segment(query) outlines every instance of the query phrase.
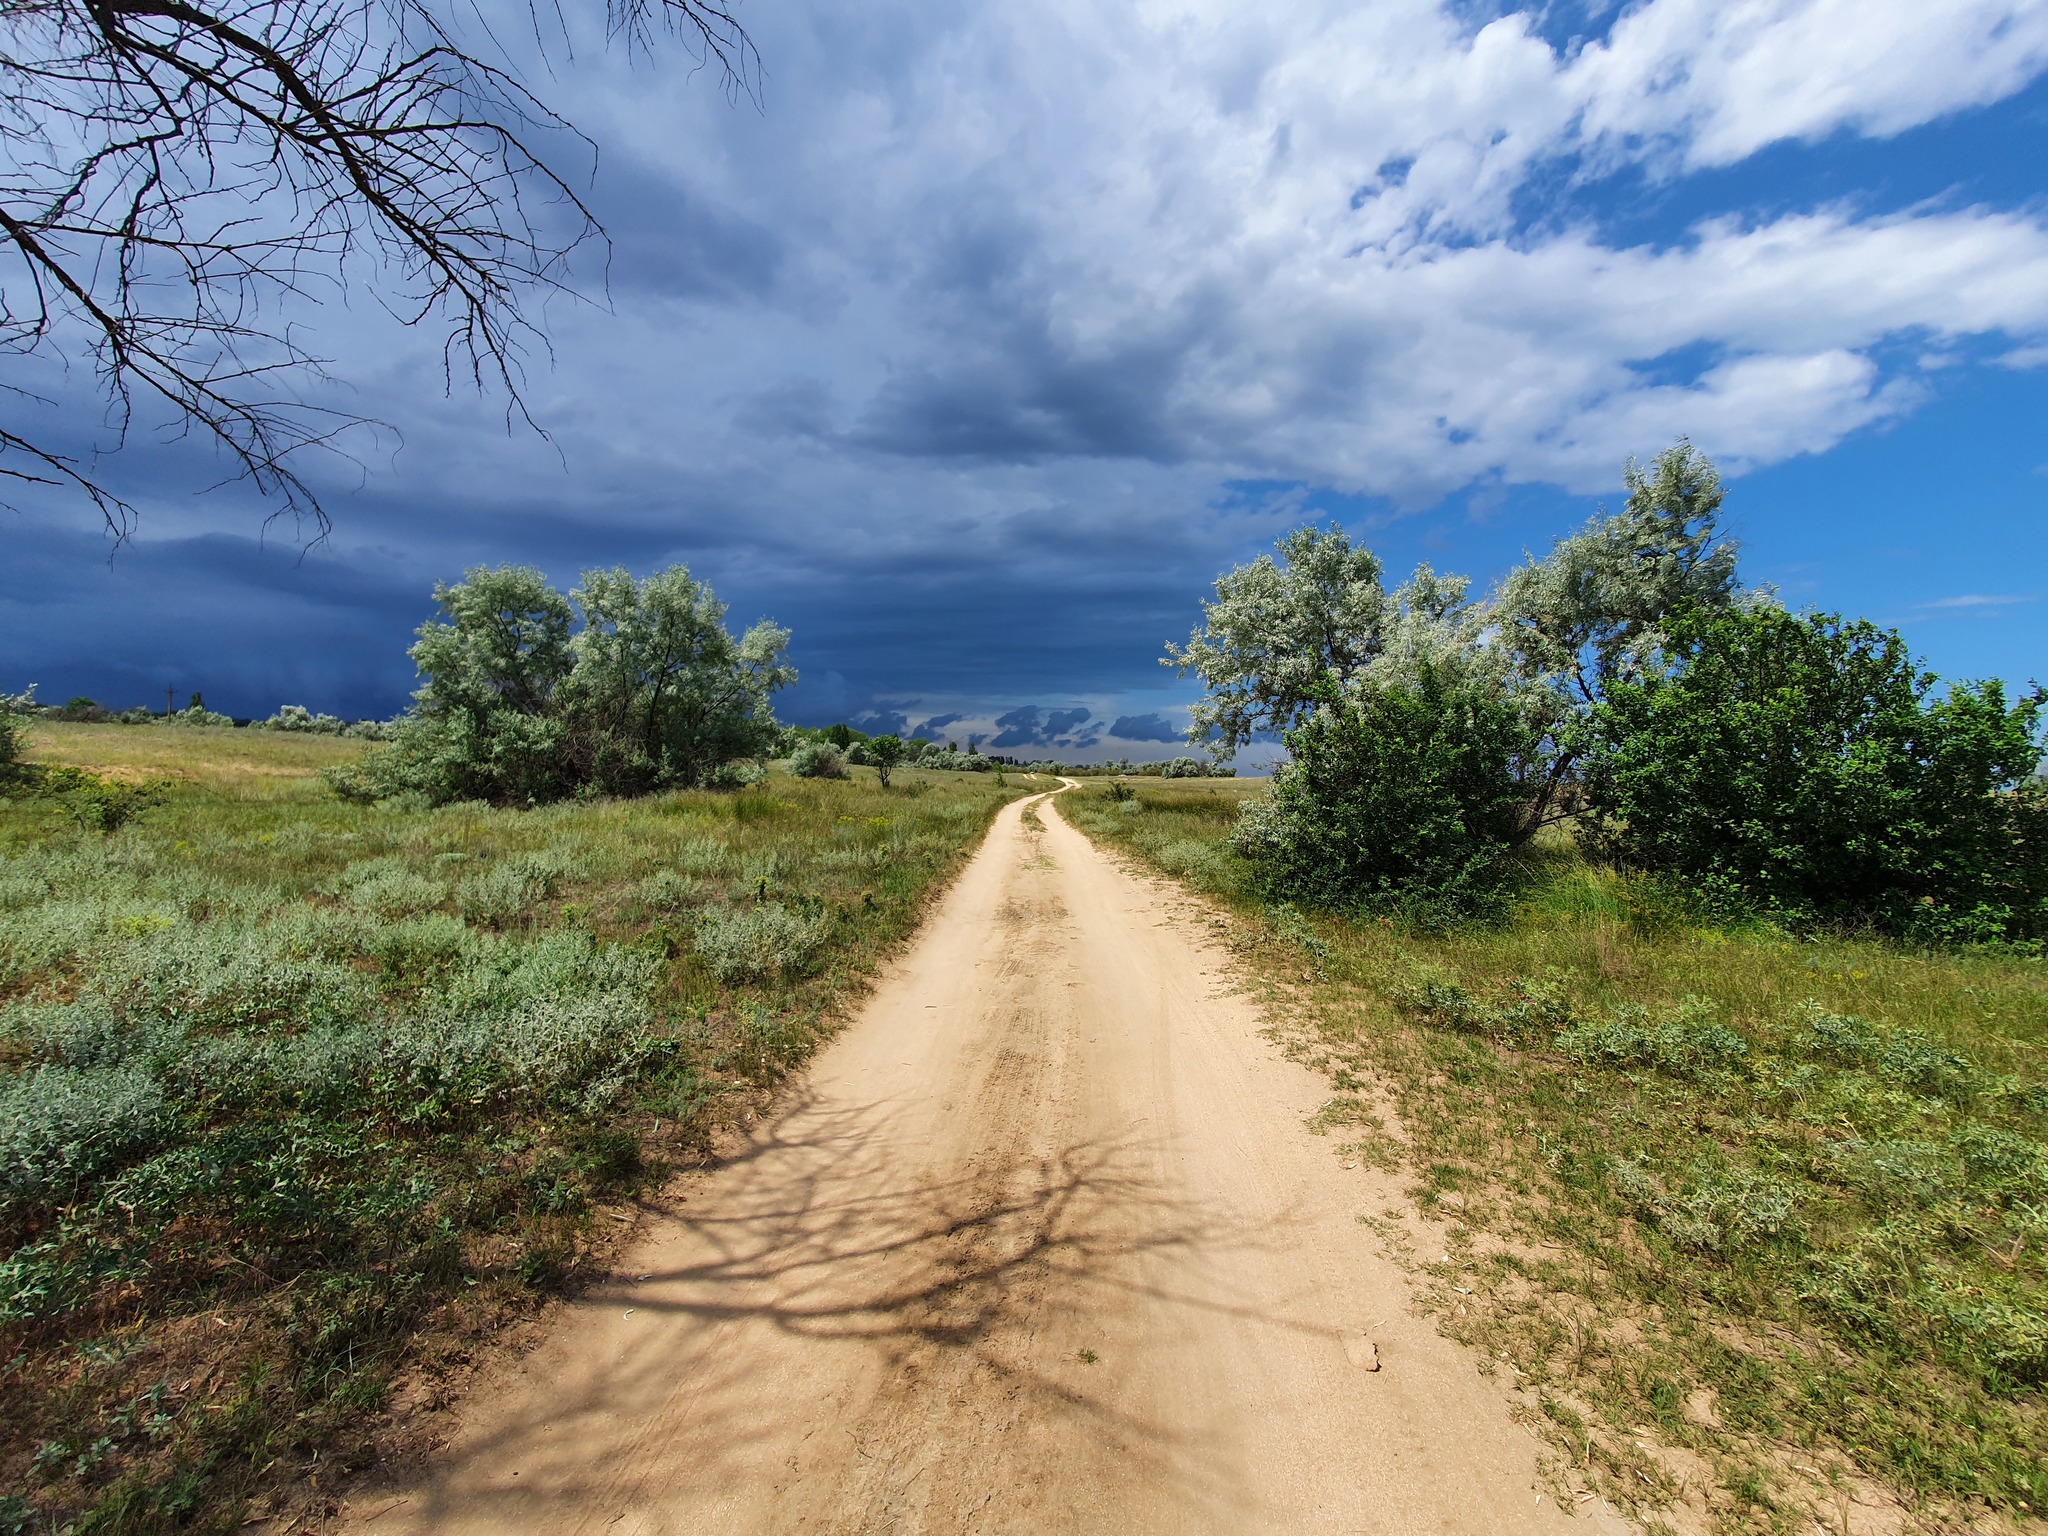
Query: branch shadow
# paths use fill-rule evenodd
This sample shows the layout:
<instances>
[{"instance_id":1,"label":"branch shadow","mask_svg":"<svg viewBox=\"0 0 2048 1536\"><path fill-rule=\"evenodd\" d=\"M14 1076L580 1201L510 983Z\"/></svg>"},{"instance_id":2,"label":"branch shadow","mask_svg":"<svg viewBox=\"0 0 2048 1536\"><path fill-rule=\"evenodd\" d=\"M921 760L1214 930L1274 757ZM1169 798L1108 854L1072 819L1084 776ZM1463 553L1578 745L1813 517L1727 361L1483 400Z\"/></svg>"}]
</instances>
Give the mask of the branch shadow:
<instances>
[{"instance_id":1,"label":"branch shadow","mask_svg":"<svg viewBox=\"0 0 2048 1536\"><path fill-rule=\"evenodd\" d=\"M716 1175L716 1196L669 1216L636 1275L600 1284L577 1302L578 1309L627 1308L656 1320L646 1348L629 1348L466 1439L409 1492L406 1526L561 1530L564 1504L597 1529L623 1509L738 1498L769 1469L788 1480L787 1442L836 1423L854 1439L841 1468L818 1474L869 1499L888 1499L891 1467L915 1461L911 1479L987 1427L959 1403L999 1401L1010 1422L1080 1458L1110 1458L1114 1484L1172 1489L1198 1522L1228 1528L1246 1513L1223 1445L1119 1399L1110 1371L1097 1377L1041 1345L1069 1325L1134 1326L1168 1308L1196 1308L1341 1339L1327 1323L1277 1318L1269 1298L1211 1296L1185 1284L1192 1266L1233 1248L1286 1248L1286 1212L1248 1224L1170 1194L1160 1171L1166 1145L1138 1127L1118 1138L973 1147L945 1178L915 1175L926 1162L899 1105L834 1106L799 1088ZM803 1383L803 1401L786 1390L792 1370ZM952 1412L972 1418L941 1433Z\"/></svg>"}]
</instances>

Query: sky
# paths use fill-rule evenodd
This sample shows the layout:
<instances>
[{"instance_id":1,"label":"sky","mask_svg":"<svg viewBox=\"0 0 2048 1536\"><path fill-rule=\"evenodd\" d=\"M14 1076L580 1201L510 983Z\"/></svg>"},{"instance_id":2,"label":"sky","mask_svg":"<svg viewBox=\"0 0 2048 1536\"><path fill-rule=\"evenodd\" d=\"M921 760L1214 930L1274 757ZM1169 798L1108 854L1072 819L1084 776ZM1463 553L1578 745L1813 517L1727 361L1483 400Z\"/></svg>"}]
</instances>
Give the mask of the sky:
<instances>
[{"instance_id":1,"label":"sky","mask_svg":"<svg viewBox=\"0 0 2048 1536\"><path fill-rule=\"evenodd\" d=\"M533 563L565 590L585 568L687 565L747 621L788 625L801 682L777 701L783 719L911 730L1066 760L1174 755L1196 687L1158 664L1164 642L1186 638L1212 580L1302 522L1341 523L1400 576L1419 560L1489 583L1619 497L1622 465L1688 436L1722 468L1746 581L1774 584L1785 602L1894 624L1944 677L2048 676L2048 0L1664 0L1519 9L1437 0L1263 4L747 0L760 88L735 100L672 46L635 58L583 35L528 77L599 149L589 196L612 242L544 312L550 352L530 358L526 402L546 436L507 422L504 398L444 388L437 335L393 323L367 286L296 320L330 363L332 402L395 426L308 468L333 522L318 542L256 501L190 440L141 431L108 469L141 518L117 548L89 505L19 493L0 519L0 687L127 706L202 689L210 707L260 717L286 701L353 717L394 713L416 683L404 651L439 582L478 564ZM98 411L76 376L54 391L69 429Z\"/></svg>"}]
</instances>

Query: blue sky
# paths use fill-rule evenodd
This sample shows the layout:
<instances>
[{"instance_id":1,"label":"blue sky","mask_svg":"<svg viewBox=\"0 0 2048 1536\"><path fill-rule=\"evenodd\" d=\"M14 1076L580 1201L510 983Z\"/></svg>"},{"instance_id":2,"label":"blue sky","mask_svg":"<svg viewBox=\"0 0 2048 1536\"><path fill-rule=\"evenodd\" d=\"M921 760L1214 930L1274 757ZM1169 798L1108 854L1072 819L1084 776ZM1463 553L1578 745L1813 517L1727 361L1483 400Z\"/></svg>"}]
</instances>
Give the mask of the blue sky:
<instances>
[{"instance_id":1,"label":"blue sky","mask_svg":"<svg viewBox=\"0 0 2048 1536\"><path fill-rule=\"evenodd\" d=\"M1773 582L1787 601L1894 623L1944 676L2048 676L2048 1L1653 0L1633 6L1063 4L755 2L745 12L767 70L759 105L733 104L675 59L626 60L584 40L543 92L602 148L592 199L614 237L608 276L583 274L596 304L554 303L528 395L549 439L506 427L503 400L441 390L434 335L400 330L357 299L300 317L333 362L333 400L400 428L313 470L335 525L310 549L187 444L138 437L113 471L143 512L136 539L111 551L89 507L22 497L0 520L0 685L129 705L200 687L215 707L260 714L287 700L347 714L389 714L412 686L403 651L434 583L479 562L534 562L565 587L587 566L690 564L735 610L789 624L802 677L783 715L935 727L1029 753L1165 755L1191 694L1156 664L1163 642L1186 635L1209 580L1303 519L1339 519L1401 573L1419 559L1489 581L1615 494L1621 463L1688 434L1723 465L1749 580ZM61 380L59 429L82 435L96 408Z\"/></svg>"}]
</instances>

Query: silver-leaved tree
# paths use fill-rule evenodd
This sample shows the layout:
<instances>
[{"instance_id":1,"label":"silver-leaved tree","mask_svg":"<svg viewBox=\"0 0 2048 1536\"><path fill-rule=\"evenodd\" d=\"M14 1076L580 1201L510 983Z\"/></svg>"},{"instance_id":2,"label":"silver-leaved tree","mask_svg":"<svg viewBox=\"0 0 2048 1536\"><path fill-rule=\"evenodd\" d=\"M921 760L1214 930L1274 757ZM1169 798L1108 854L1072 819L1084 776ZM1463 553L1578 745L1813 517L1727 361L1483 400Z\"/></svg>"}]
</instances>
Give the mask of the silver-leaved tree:
<instances>
[{"instance_id":1,"label":"silver-leaved tree","mask_svg":"<svg viewBox=\"0 0 2048 1536\"><path fill-rule=\"evenodd\" d=\"M1736 546L1720 527L1721 482L1707 459L1682 439L1645 469L1631 460L1625 470L1626 502L1511 573L1484 599L1472 598L1469 580L1421 566L1396 590L1383 589L1380 562L1338 530L1298 529L1277 550L1220 577L1189 644L1168 647L1165 664L1202 679L1207 696L1193 708L1189 739L1226 758L1259 734L1284 736L1295 760L1281 768L1272 797L1249 808L1239 845L1273 867L1333 869L1332 826L1391 829L1385 839L1348 834L1337 841L1365 852L1345 879L1361 891L1397 892L1419 867L1440 871L1430 903L1474 909L1508 870L1490 849L1521 843L1577 808L1571 789L1592 713L1612 686L1657 665L1675 615L1745 601L1735 579ZM1397 728L1406 739L1399 752L1378 737Z\"/></svg>"},{"instance_id":2,"label":"silver-leaved tree","mask_svg":"<svg viewBox=\"0 0 2048 1536\"><path fill-rule=\"evenodd\" d=\"M528 567L478 568L434 591L446 619L423 624L410 654L423 679L411 709L392 729L390 747L334 779L342 793L364 798L411 791L439 803L473 798L503 804L538 804L581 793L632 795L669 787L701 787L745 780L744 763L768 755L779 734L771 696L797 679L787 657L789 631L763 619L735 638L725 626L726 606L680 565L638 581L624 570L590 571L567 597L551 588L540 572Z\"/></svg>"}]
</instances>

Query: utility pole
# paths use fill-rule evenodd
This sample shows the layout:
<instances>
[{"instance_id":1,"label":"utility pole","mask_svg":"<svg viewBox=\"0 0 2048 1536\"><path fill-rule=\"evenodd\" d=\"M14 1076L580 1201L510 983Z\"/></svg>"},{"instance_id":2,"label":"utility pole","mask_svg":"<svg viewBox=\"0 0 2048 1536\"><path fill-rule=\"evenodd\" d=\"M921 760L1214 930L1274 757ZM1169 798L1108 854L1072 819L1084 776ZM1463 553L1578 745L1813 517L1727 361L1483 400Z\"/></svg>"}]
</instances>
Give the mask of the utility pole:
<instances>
[{"instance_id":1,"label":"utility pole","mask_svg":"<svg viewBox=\"0 0 2048 1536\"><path fill-rule=\"evenodd\" d=\"M166 687L166 720L174 713L174 688Z\"/></svg>"}]
</instances>

